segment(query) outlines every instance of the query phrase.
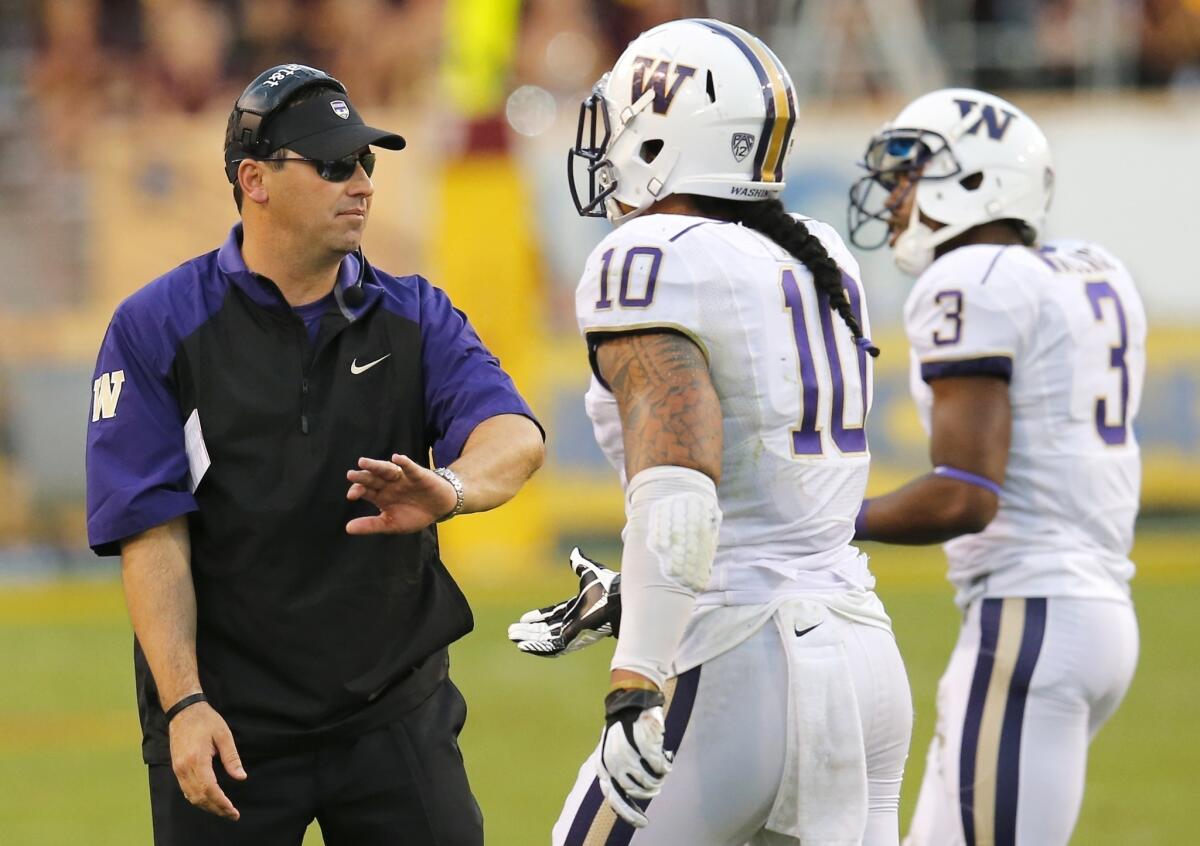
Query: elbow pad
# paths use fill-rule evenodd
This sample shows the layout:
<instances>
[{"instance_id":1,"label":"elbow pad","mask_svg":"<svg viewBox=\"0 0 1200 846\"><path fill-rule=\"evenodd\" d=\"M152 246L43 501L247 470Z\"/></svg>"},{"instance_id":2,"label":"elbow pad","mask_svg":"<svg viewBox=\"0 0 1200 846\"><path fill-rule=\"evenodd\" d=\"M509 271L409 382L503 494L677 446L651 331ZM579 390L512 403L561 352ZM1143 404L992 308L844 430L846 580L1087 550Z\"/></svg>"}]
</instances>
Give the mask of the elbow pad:
<instances>
[{"instance_id":1,"label":"elbow pad","mask_svg":"<svg viewBox=\"0 0 1200 846\"><path fill-rule=\"evenodd\" d=\"M622 575L622 629L611 667L636 671L663 686L697 596L707 586L716 552L721 518L715 483L697 470L666 465L647 468L630 480L626 494L627 522L623 536Z\"/></svg>"}]
</instances>

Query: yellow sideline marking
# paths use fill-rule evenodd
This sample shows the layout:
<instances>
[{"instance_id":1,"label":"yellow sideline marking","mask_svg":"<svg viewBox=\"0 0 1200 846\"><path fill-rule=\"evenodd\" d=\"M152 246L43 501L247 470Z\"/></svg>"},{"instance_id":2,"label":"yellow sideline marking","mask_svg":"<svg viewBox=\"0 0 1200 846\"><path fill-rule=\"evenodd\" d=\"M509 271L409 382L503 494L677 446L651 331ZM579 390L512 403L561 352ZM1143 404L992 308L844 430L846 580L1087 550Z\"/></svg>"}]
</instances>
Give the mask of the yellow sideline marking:
<instances>
[{"instance_id":1,"label":"yellow sideline marking","mask_svg":"<svg viewBox=\"0 0 1200 846\"><path fill-rule=\"evenodd\" d=\"M58 623L108 623L127 619L121 585L118 577L102 582L66 580L35 584L0 585L0 627L11 625Z\"/></svg>"},{"instance_id":2,"label":"yellow sideline marking","mask_svg":"<svg viewBox=\"0 0 1200 846\"><path fill-rule=\"evenodd\" d=\"M0 715L0 748L6 754L30 750L45 750L65 748L95 750L103 747L135 749L141 740L136 714L130 708L120 710L58 714L32 713Z\"/></svg>"},{"instance_id":3,"label":"yellow sideline marking","mask_svg":"<svg viewBox=\"0 0 1200 846\"><path fill-rule=\"evenodd\" d=\"M0 630L30 625L77 624L128 624L119 577L104 581L58 581L39 584L0 584ZM1137 536L1132 558L1138 569L1134 582L1135 599L1138 583L1192 584L1200 581L1200 568L1195 565L1195 551L1200 545L1200 532L1146 531ZM906 547L867 543L859 546L868 554L881 592L945 587L945 559L939 547ZM513 574L500 586L488 581L487 574L465 569L455 573L459 583L472 592L473 603L518 601L545 593L546 572L555 572L562 565L558 557L530 562L528 566Z\"/></svg>"}]
</instances>

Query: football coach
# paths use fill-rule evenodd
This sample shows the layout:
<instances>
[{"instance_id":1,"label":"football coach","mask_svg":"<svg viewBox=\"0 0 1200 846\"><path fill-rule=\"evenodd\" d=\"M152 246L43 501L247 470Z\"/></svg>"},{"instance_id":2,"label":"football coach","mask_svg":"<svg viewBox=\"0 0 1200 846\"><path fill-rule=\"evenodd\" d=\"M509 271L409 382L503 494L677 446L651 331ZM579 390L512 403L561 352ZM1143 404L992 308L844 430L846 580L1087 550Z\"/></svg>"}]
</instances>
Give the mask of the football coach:
<instances>
[{"instance_id":1,"label":"football coach","mask_svg":"<svg viewBox=\"0 0 1200 846\"><path fill-rule=\"evenodd\" d=\"M86 452L88 542L99 555L120 555L125 596L133 628L136 684L156 846L298 846L315 818L329 846L406 843L474 846L483 842L482 817L469 787L458 742L466 705L448 676L447 646L473 628L469 605L440 560L435 522L501 505L538 469L544 457L543 432L512 382L445 294L418 275L394 277L369 265L359 248L372 203L375 148L403 149L402 137L365 125L340 82L313 68L289 63L263 72L241 95L229 119L224 164L242 218L219 249L184 263L137 291L116 309L98 356Z\"/></svg>"}]
</instances>

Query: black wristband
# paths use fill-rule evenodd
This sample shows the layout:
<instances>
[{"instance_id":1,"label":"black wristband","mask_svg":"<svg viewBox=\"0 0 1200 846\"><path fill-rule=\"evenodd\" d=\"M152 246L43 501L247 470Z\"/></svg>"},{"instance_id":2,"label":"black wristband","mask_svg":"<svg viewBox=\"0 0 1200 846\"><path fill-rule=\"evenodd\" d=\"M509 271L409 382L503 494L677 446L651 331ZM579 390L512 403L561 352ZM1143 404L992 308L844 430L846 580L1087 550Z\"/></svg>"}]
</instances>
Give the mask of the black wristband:
<instances>
[{"instance_id":1,"label":"black wristband","mask_svg":"<svg viewBox=\"0 0 1200 846\"><path fill-rule=\"evenodd\" d=\"M182 711L194 704L208 701L206 695L202 692L198 692L184 697L171 706L165 713L165 717L168 724Z\"/></svg>"},{"instance_id":2,"label":"black wristband","mask_svg":"<svg viewBox=\"0 0 1200 846\"><path fill-rule=\"evenodd\" d=\"M638 712L666 704L664 694L660 691L654 691L638 688L618 688L610 692L604 700L606 717L610 723L619 717L623 711L630 710Z\"/></svg>"}]
</instances>

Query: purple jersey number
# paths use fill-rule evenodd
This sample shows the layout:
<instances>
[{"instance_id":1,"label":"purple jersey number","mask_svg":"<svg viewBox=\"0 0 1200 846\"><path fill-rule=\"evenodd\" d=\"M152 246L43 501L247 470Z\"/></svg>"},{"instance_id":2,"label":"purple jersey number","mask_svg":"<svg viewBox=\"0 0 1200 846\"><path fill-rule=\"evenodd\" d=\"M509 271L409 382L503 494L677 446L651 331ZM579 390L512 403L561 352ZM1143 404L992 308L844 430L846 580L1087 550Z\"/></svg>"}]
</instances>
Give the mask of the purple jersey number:
<instances>
[{"instance_id":1,"label":"purple jersey number","mask_svg":"<svg viewBox=\"0 0 1200 846\"><path fill-rule=\"evenodd\" d=\"M1098 433L1105 443L1113 446L1126 444L1127 438L1127 413L1129 394L1129 375L1125 358L1128 340L1125 313L1119 297L1108 281L1087 282L1085 287L1095 319L1099 322L1105 320L1101 302L1109 298L1113 304L1119 330L1119 344L1109 348L1109 367L1120 370L1121 397L1118 423L1114 425L1108 423L1109 402L1107 396L1097 399L1095 407L1095 421Z\"/></svg>"},{"instance_id":2,"label":"purple jersey number","mask_svg":"<svg viewBox=\"0 0 1200 846\"><path fill-rule=\"evenodd\" d=\"M602 255L602 264L600 278L600 295L594 307L597 310L612 309L613 303L609 296L608 283L609 285L609 271L615 248L611 248Z\"/></svg>"},{"instance_id":3,"label":"purple jersey number","mask_svg":"<svg viewBox=\"0 0 1200 846\"><path fill-rule=\"evenodd\" d=\"M953 333L949 335L943 335L940 330L935 330L932 339L936 346L944 346L956 344L961 339L962 321L963 293L958 290L944 290L938 292L934 298L934 302L948 309L944 315L945 320L952 321L953 327Z\"/></svg>"},{"instance_id":4,"label":"purple jersey number","mask_svg":"<svg viewBox=\"0 0 1200 846\"><path fill-rule=\"evenodd\" d=\"M646 308L653 302L657 277L663 257L662 251L655 247L633 247L626 254L621 273L618 300L621 307L634 308ZM600 281L600 295L594 307L597 311L613 307L609 292L609 272L615 248L611 248L603 254ZM630 279L635 260L640 256L648 257L651 262L648 272L644 293L639 297L633 296L630 291Z\"/></svg>"},{"instance_id":5,"label":"purple jersey number","mask_svg":"<svg viewBox=\"0 0 1200 846\"><path fill-rule=\"evenodd\" d=\"M823 454L817 415L819 385L816 375L816 364L810 342L800 288L793 272L788 268L781 275L785 304L791 311L794 336L797 345L802 393L801 403L802 409L801 426L791 431L793 454L798 457ZM865 452L867 448L865 421L867 406L867 356L864 350L856 346L864 426L846 426L844 421L846 397L841 361L835 334L835 316L826 295L818 292L818 306L824 350L831 378L832 392L830 434L837 449L843 453ZM843 272L842 279L853 313L862 322L861 294L857 281Z\"/></svg>"}]
</instances>

